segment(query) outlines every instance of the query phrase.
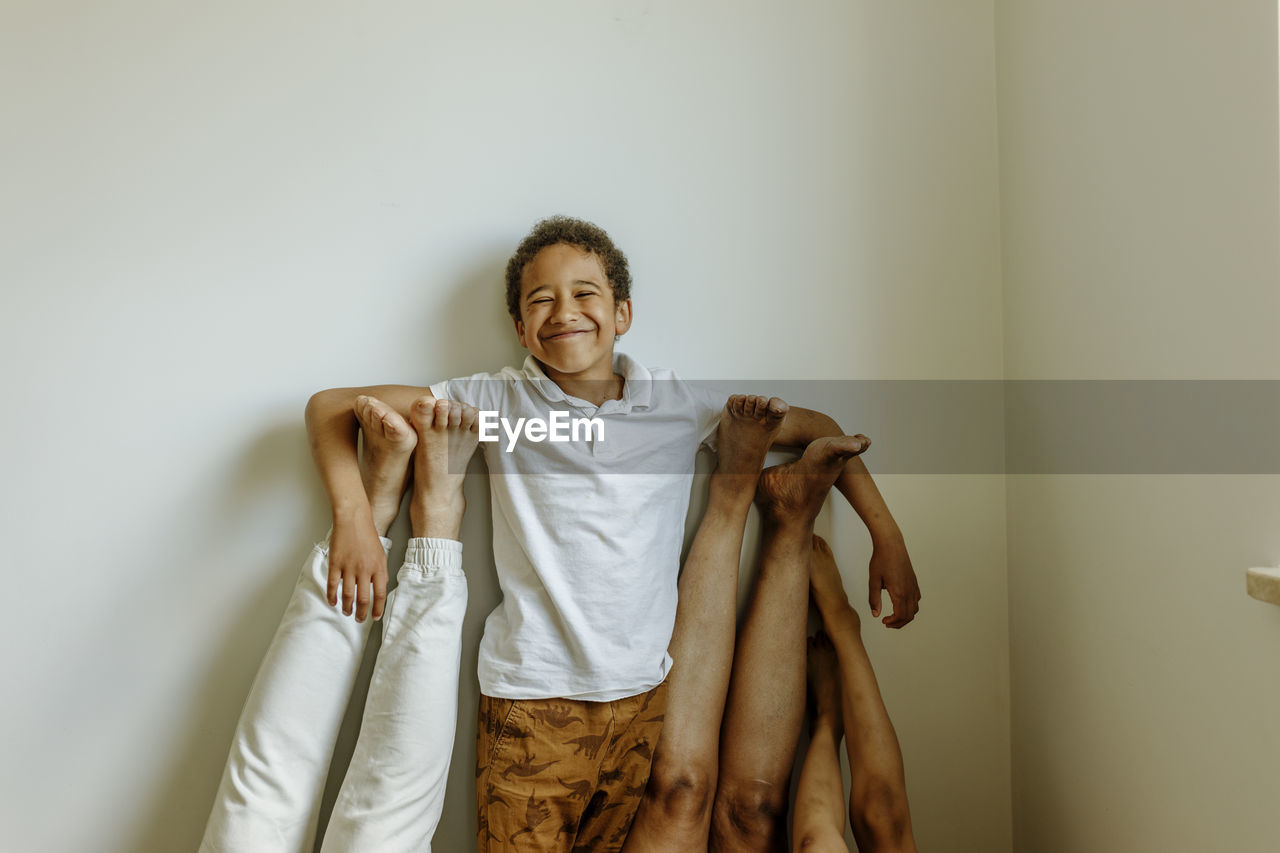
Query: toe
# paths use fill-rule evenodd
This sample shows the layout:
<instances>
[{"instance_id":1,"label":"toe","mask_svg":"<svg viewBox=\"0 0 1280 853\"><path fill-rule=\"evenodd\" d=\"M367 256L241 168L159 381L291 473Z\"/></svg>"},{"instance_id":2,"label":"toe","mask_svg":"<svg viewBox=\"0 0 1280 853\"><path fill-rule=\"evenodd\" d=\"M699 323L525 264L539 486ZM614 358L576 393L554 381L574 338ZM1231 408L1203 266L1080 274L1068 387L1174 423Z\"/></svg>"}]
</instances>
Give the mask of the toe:
<instances>
[{"instance_id":1,"label":"toe","mask_svg":"<svg viewBox=\"0 0 1280 853\"><path fill-rule=\"evenodd\" d=\"M461 425L464 430L473 431L477 429L479 410L473 406L465 405L462 412Z\"/></svg>"},{"instance_id":2,"label":"toe","mask_svg":"<svg viewBox=\"0 0 1280 853\"><path fill-rule=\"evenodd\" d=\"M422 427L430 425L435 399L426 395L415 400L411 408L411 412L416 426Z\"/></svg>"},{"instance_id":3,"label":"toe","mask_svg":"<svg viewBox=\"0 0 1280 853\"><path fill-rule=\"evenodd\" d=\"M448 427L449 414L452 408L452 403L448 400L441 399L436 401L433 411L433 416L430 426L435 431L445 431Z\"/></svg>"}]
</instances>

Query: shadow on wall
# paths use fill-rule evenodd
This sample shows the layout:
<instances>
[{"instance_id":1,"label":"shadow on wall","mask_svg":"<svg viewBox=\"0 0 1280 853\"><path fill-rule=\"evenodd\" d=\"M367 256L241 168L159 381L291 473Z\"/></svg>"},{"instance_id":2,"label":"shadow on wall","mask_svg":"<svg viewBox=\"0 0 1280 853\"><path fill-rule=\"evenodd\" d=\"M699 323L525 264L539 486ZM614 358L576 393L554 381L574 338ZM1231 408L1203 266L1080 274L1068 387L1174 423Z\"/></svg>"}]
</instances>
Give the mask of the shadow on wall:
<instances>
[{"instance_id":1,"label":"shadow on wall","mask_svg":"<svg viewBox=\"0 0 1280 853\"><path fill-rule=\"evenodd\" d=\"M280 426L259 436L220 485L215 516L205 528L209 534L196 546L207 550L206 565L226 565L230 554L244 553L217 533L234 529L234 519L243 517L243 508L285 490L307 503L299 529L279 531L280 541L290 554L288 564L281 568L278 557L266 557L256 571L244 571L242 576L264 578L263 584L246 595L219 648L211 653L198 689L188 697L185 711L172 717L185 720L187 726L168 743L152 743L153 755L168 757L168 768L149 808L141 812L135 838L120 847L121 853L156 853L197 848L221 774L234 728L260 661L276 629L310 544L323 537L328 523L322 491L301 485L314 483L314 476L302 467L308 455L305 431L300 416L296 424ZM270 551L271 542L258 551Z\"/></svg>"},{"instance_id":2,"label":"shadow on wall","mask_svg":"<svg viewBox=\"0 0 1280 853\"><path fill-rule=\"evenodd\" d=\"M458 285L449 291L444 301L439 298L441 288L424 283L419 304L413 307L413 316L421 318L421 333L407 349L416 382L424 384L442 379L498 370L507 365L520 366L528 352L519 345L505 302L505 269L508 258L515 246L494 244L477 253L476 264L457 272Z\"/></svg>"},{"instance_id":3,"label":"shadow on wall","mask_svg":"<svg viewBox=\"0 0 1280 853\"><path fill-rule=\"evenodd\" d=\"M297 529L276 531L255 553L282 555L264 557L258 570L243 573L266 581L246 596L218 649L211 653L199 688L189 696L183 718L187 726L168 743L153 744L153 754L169 758L151 803L141 808L134 837L118 849L123 853L166 853L197 848L217 789L239 715L261 661L273 637L311 543L322 539L329 525L328 502L311 468L306 434L300 411L296 422L270 430L253 441L220 485L209 486L219 497L198 546L206 549L208 565L223 565L247 549L228 546L247 523L246 509L266 495L288 491L306 504ZM521 363L525 354L516 341L505 307L503 280L508 248L495 249L463 275L444 303L424 304L441 290L423 286L423 305L414 307L424 333L402 349L414 363L407 375L422 383ZM444 816L436 838L458 841L475 836L471 765L474 761L477 649L485 618L500 599L493 567L488 482L482 476L469 478L465 493L471 510L464 521L461 537L466 548L469 597L462 654L459 724ZM381 634L374 628L338 739L320 813L320 827L326 822L352 755ZM392 585L410 532L405 511L390 531L394 544L390 557ZM484 474L483 462L476 456L470 473Z\"/></svg>"}]
</instances>

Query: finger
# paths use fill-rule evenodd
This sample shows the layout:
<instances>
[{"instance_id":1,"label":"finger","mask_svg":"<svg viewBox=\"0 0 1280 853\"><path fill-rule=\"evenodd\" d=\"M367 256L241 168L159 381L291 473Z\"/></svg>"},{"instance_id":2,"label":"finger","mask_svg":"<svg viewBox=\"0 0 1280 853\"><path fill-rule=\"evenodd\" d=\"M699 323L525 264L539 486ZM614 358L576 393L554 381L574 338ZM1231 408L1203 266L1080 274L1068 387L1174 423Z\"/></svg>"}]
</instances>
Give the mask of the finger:
<instances>
[{"instance_id":1,"label":"finger","mask_svg":"<svg viewBox=\"0 0 1280 853\"><path fill-rule=\"evenodd\" d=\"M906 592L902 597L904 604L902 608L909 622L919 612L920 606L920 596L918 588Z\"/></svg>"},{"instance_id":2,"label":"finger","mask_svg":"<svg viewBox=\"0 0 1280 853\"><path fill-rule=\"evenodd\" d=\"M386 591L387 577L385 572L378 572L373 579L373 592L372 613L374 621L379 621L383 614L387 595Z\"/></svg>"},{"instance_id":3,"label":"finger","mask_svg":"<svg viewBox=\"0 0 1280 853\"><path fill-rule=\"evenodd\" d=\"M880 578L873 574L869 579L869 595L868 600L871 610L872 617L879 617L881 609L881 593L883 584Z\"/></svg>"},{"instance_id":4,"label":"finger","mask_svg":"<svg viewBox=\"0 0 1280 853\"><path fill-rule=\"evenodd\" d=\"M894 609L892 616L886 618L883 623L889 628L900 628L911 622L918 611L918 601L915 597L900 593L895 594L891 589L890 594Z\"/></svg>"},{"instance_id":5,"label":"finger","mask_svg":"<svg viewBox=\"0 0 1280 853\"><path fill-rule=\"evenodd\" d=\"M327 594L327 599L329 604L336 607L338 602L338 594L341 583L341 571L336 567L330 566L328 575Z\"/></svg>"},{"instance_id":6,"label":"finger","mask_svg":"<svg viewBox=\"0 0 1280 853\"><path fill-rule=\"evenodd\" d=\"M341 596L344 615L352 615L355 592L355 578L353 573L349 571L344 571L342 578L343 587Z\"/></svg>"},{"instance_id":7,"label":"finger","mask_svg":"<svg viewBox=\"0 0 1280 853\"><path fill-rule=\"evenodd\" d=\"M914 619L915 614L909 610L901 614L896 613L884 621L888 628L899 628L903 627L909 623Z\"/></svg>"},{"instance_id":8,"label":"finger","mask_svg":"<svg viewBox=\"0 0 1280 853\"><path fill-rule=\"evenodd\" d=\"M368 579L360 578L357 581L355 618L357 622L363 623L368 615L370 605L371 593L371 583Z\"/></svg>"}]
</instances>

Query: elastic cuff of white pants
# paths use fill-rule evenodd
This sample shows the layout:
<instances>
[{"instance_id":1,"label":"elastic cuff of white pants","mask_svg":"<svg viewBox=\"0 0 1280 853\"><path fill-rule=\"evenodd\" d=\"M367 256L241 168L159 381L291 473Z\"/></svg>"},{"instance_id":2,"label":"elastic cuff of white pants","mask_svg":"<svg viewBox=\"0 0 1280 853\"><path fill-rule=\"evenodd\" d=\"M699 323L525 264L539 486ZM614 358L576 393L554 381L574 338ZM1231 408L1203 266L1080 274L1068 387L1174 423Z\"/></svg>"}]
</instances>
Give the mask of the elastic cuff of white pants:
<instances>
[{"instance_id":1,"label":"elastic cuff of white pants","mask_svg":"<svg viewBox=\"0 0 1280 853\"><path fill-rule=\"evenodd\" d=\"M462 565L462 545L460 541L439 538L417 537L409 540L405 555L405 564L423 569L429 572L443 571L460 572Z\"/></svg>"},{"instance_id":2,"label":"elastic cuff of white pants","mask_svg":"<svg viewBox=\"0 0 1280 853\"><path fill-rule=\"evenodd\" d=\"M318 543L318 547L327 552L330 546L330 541L332 534L332 529L325 535L323 541ZM379 538L385 553L389 553L393 543L389 538L380 536Z\"/></svg>"}]
</instances>

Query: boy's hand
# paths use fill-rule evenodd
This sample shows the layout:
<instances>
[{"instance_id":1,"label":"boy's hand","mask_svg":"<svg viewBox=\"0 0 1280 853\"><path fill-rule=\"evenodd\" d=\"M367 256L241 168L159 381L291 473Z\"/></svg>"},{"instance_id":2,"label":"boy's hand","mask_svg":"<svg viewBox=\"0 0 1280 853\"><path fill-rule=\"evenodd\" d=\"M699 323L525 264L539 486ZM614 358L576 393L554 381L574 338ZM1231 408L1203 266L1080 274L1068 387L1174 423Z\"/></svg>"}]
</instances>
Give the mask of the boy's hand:
<instances>
[{"instance_id":1,"label":"boy's hand","mask_svg":"<svg viewBox=\"0 0 1280 853\"><path fill-rule=\"evenodd\" d=\"M888 590L894 611L881 620L886 627L900 628L912 621L918 612L921 593L905 544L883 544L874 547L869 567L869 600L872 616L879 618L881 611L881 591Z\"/></svg>"},{"instance_id":2,"label":"boy's hand","mask_svg":"<svg viewBox=\"0 0 1280 853\"><path fill-rule=\"evenodd\" d=\"M328 602L336 607L340 590L344 615L352 615L354 609L356 621L363 622L369 614L371 604L374 621L381 618L386 598L387 574L387 558L370 513L361 520L336 521L330 539L328 589Z\"/></svg>"}]
</instances>

